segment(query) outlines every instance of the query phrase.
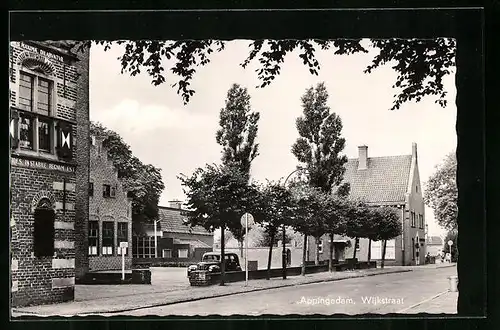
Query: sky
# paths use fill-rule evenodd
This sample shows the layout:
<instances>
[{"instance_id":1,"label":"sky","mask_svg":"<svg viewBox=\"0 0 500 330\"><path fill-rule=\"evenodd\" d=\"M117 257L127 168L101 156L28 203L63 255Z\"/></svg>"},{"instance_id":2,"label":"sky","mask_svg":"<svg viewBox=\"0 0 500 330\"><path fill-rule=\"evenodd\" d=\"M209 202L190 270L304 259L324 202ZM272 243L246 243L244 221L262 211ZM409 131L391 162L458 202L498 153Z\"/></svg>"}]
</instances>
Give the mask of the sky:
<instances>
[{"instance_id":1,"label":"sky","mask_svg":"<svg viewBox=\"0 0 500 330\"><path fill-rule=\"evenodd\" d=\"M366 54L339 56L327 51L317 51L317 58L321 66L319 76L311 75L295 52L286 56L280 75L266 88L256 88L259 83L255 70L258 66L257 60L244 70L240 65L248 55L250 40L238 40L227 43L225 51L211 55L211 63L198 69L191 84L196 92L187 105L169 84L176 82L174 75L167 76L167 82L158 86L152 85L149 76L145 73L132 77L122 73L118 58L122 53L121 46L115 46L106 52L102 46L92 46L90 61L90 117L120 134L140 160L160 168L166 188L161 196L160 205L167 206L169 201L186 199L177 176L182 173L189 175L197 168L209 163L220 163L221 147L215 141L219 112L224 103L228 90L234 82L248 88L253 110L260 112L258 139L260 154L252 164L252 177L258 181L275 180L286 177L299 164L290 149L298 136L294 121L302 114L301 97L306 89L324 81L329 94L328 106L342 118L343 127L342 134L346 141L344 152L349 158L358 158L358 145L368 145L368 157L411 154L412 142L417 143L420 178L423 186L448 153L455 151L457 141L455 127L456 115L454 75L447 76L444 83L448 101L447 108L441 108L431 96L417 103L406 103L398 110L389 111L394 100L395 72L389 64L368 74L362 73L377 51L372 49ZM446 232L435 222L432 210L426 206L425 215L430 235L442 235ZM171 67L167 60L164 67Z\"/></svg>"}]
</instances>

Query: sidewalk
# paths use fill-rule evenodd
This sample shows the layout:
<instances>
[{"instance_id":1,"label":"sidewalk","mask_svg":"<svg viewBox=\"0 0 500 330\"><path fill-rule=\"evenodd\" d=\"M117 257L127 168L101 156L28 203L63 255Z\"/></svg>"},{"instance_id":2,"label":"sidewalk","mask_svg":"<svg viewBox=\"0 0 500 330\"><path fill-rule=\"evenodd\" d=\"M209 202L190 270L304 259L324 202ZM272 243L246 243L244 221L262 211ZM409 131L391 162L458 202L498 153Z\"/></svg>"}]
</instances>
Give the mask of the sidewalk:
<instances>
[{"instance_id":1,"label":"sidewalk","mask_svg":"<svg viewBox=\"0 0 500 330\"><path fill-rule=\"evenodd\" d=\"M445 291L438 296L431 299L423 302L404 311L404 313L411 314L425 313L434 314L457 314L457 310L458 292Z\"/></svg>"},{"instance_id":2,"label":"sidewalk","mask_svg":"<svg viewBox=\"0 0 500 330\"><path fill-rule=\"evenodd\" d=\"M455 267L458 265L455 263L438 263L434 264L429 264L414 266L406 266L404 267L413 270L435 269L440 268L451 267ZM390 269L395 268L399 268L402 266L386 266L384 267Z\"/></svg>"},{"instance_id":3,"label":"sidewalk","mask_svg":"<svg viewBox=\"0 0 500 330\"><path fill-rule=\"evenodd\" d=\"M267 280L250 280L247 287L244 282L229 283L224 286L217 285L206 287L189 287L182 289L175 288L171 291L139 294L135 292L125 296L109 297L92 300L29 307L12 309L12 317L27 316L64 316L87 315L129 311L144 308L160 306L192 301L241 293L264 290L306 284L341 280L345 279L413 271L405 267L392 267L383 269L373 269L328 273L320 273L303 276L297 276L289 277L285 280L278 278Z\"/></svg>"}]
</instances>

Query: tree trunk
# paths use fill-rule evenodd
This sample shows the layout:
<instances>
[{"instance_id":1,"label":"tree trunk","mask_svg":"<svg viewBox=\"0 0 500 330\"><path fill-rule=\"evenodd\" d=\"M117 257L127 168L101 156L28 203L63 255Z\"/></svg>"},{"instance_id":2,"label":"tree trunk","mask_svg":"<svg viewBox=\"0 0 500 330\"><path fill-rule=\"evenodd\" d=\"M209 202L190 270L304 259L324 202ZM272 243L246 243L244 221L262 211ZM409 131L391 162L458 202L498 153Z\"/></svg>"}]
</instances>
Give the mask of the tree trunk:
<instances>
[{"instance_id":1,"label":"tree trunk","mask_svg":"<svg viewBox=\"0 0 500 330\"><path fill-rule=\"evenodd\" d=\"M225 277L225 238L224 236L225 226L221 226L221 275L220 286L224 286L226 284L224 283Z\"/></svg>"},{"instance_id":2,"label":"tree trunk","mask_svg":"<svg viewBox=\"0 0 500 330\"><path fill-rule=\"evenodd\" d=\"M369 239L368 252L368 262L372 261L371 260L371 243L372 243L371 239Z\"/></svg>"},{"instance_id":3,"label":"tree trunk","mask_svg":"<svg viewBox=\"0 0 500 330\"><path fill-rule=\"evenodd\" d=\"M353 259L354 259L356 258L357 250L356 248L357 236L354 240L354 246Z\"/></svg>"},{"instance_id":4,"label":"tree trunk","mask_svg":"<svg viewBox=\"0 0 500 330\"><path fill-rule=\"evenodd\" d=\"M305 276L306 268L306 263L307 245L307 236L308 235L304 234L303 239L303 249L302 264L301 275L304 276Z\"/></svg>"},{"instance_id":5,"label":"tree trunk","mask_svg":"<svg viewBox=\"0 0 500 330\"><path fill-rule=\"evenodd\" d=\"M320 244L320 239L319 237L315 237L316 252L315 257L315 265L318 266L320 262L320 254L319 250Z\"/></svg>"},{"instance_id":6,"label":"tree trunk","mask_svg":"<svg viewBox=\"0 0 500 330\"><path fill-rule=\"evenodd\" d=\"M275 238L275 234L273 232L270 236L270 242L268 258L267 269L267 274L266 279L269 280L270 278L270 274L272 258L272 251Z\"/></svg>"},{"instance_id":7,"label":"tree trunk","mask_svg":"<svg viewBox=\"0 0 500 330\"><path fill-rule=\"evenodd\" d=\"M333 272L333 242L334 234L332 233L330 233L329 254L329 272Z\"/></svg>"},{"instance_id":8,"label":"tree trunk","mask_svg":"<svg viewBox=\"0 0 500 330\"><path fill-rule=\"evenodd\" d=\"M385 258L386 248L386 240L383 240L382 252L381 265L382 270L384 267Z\"/></svg>"}]
</instances>

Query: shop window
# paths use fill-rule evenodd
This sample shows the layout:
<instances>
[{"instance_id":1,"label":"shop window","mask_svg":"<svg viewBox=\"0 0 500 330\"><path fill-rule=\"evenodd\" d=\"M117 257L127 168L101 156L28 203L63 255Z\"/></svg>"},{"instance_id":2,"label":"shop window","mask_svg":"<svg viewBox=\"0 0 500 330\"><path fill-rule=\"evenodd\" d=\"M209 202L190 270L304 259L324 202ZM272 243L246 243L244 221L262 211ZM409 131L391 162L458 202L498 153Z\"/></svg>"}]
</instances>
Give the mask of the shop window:
<instances>
[{"instance_id":1,"label":"shop window","mask_svg":"<svg viewBox=\"0 0 500 330\"><path fill-rule=\"evenodd\" d=\"M188 258L188 249L179 249L178 252L178 258Z\"/></svg>"},{"instance_id":2,"label":"shop window","mask_svg":"<svg viewBox=\"0 0 500 330\"><path fill-rule=\"evenodd\" d=\"M99 223L96 221L89 221L89 229L88 238L89 244L88 242L89 248L89 256L94 256L98 255L98 251L99 231Z\"/></svg>"},{"instance_id":3,"label":"shop window","mask_svg":"<svg viewBox=\"0 0 500 330\"><path fill-rule=\"evenodd\" d=\"M117 225L117 237L118 241L117 254L120 255L123 254L119 245L122 242L128 242L128 223L126 222L119 222ZM126 255L129 249L125 248L124 249L124 254Z\"/></svg>"},{"instance_id":4,"label":"shop window","mask_svg":"<svg viewBox=\"0 0 500 330\"><path fill-rule=\"evenodd\" d=\"M35 210L34 219L34 255L37 257L52 257L54 254L54 245L55 229L54 225L55 217L55 212L52 207L51 202L47 199L42 199Z\"/></svg>"},{"instance_id":5,"label":"shop window","mask_svg":"<svg viewBox=\"0 0 500 330\"><path fill-rule=\"evenodd\" d=\"M155 258L155 244L154 237L150 236L133 236L133 242L132 246L133 258Z\"/></svg>"},{"instance_id":6,"label":"shop window","mask_svg":"<svg viewBox=\"0 0 500 330\"><path fill-rule=\"evenodd\" d=\"M172 258L172 250L170 249L163 249L162 252L162 258Z\"/></svg>"},{"instance_id":7,"label":"shop window","mask_svg":"<svg viewBox=\"0 0 500 330\"><path fill-rule=\"evenodd\" d=\"M102 223L102 255L111 255L113 254L114 242L114 222L108 221L106 221Z\"/></svg>"}]
</instances>

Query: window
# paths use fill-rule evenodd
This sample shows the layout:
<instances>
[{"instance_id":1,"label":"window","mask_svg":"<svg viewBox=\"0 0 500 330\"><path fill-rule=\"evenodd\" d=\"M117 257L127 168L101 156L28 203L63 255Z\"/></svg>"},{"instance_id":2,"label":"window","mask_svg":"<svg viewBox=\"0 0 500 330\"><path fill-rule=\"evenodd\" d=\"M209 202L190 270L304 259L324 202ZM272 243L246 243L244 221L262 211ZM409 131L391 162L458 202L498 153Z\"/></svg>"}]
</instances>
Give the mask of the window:
<instances>
[{"instance_id":1,"label":"window","mask_svg":"<svg viewBox=\"0 0 500 330\"><path fill-rule=\"evenodd\" d=\"M15 110L16 114L16 119L12 122L13 139L12 148L21 151L33 151L42 154L57 154L61 159L72 159L72 133L73 129L72 124L64 121L53 118L54 114L54 82L35 74L22 71L19 74L19 81L18 102Z\"/></svg>"},{"instance_id":2,"label":"window","mask_svg":"<svg viewBox=\"0 0 500 330\"><path fill-rule=\"evenodd\" d=\"M179 249L178 252L178 258L188 258L188 249Z\"/></svg>"},{"instance_id":3,"label":"window","mask_svg":"<svg viewBox=\"0 0 500 330\"><path fill-rule=\"evenodd\" d=\"M418 185L416 185L416 191L418 194Z\"/></svg>"},{"instance_id":4,"label":"window","mask_svg":"<svg viewBox=\"0 0 500 330\"><path fill-rule=\"evenodd\" d=\"M360 249L360 239L358 238L356 238L355 243L355 249L359 251Z\"/></svg>"},{"instance_id":5,"label":"window","mask_svg":"<svg viewBox=\"0 0 500 330\"><path fill-rule=\"evenodd\" d=\"M318 249L318 253L323 253L323 240L321 239L319 240Z\"/></svg>"},{"instance_id":6,"label":"window","mask_svg":"<svg viewBox=\"0 0 500 330\"><path fill-rule=\"evenodd\" d=\"M150 236L133 236L133 241L132 250L134 258L155 258L155 244L154 237Z\"/></svg>"},{"instance_id":7,"label":"window","mask_svg":"<svg viewBox=\"0 0 500 330\"><path fill-rule=\"evenodd\" d=\"M119 222L117 225L117 233L118 245L121 243L119 242L128 242L128 223L126 222ZM122 252L120 247L118 246L117 248L117 254L120 255L121 255ZM129 249L125 248L124 254L127 254L127 250Z\"/></svg>"},{"instance_id":8,"label":"window","mask_svg":"<svg viewBox=\"0 0 500 330\"><path fill-rule=\"evenodd\" d=\"M93 182L89 182L89 188L88 186L89 191L88 193L90 197L94 196L94 186Z\"/></svg>"},{"instance_id":9,"label":"window","mask_svg":"<svg viewBox=\"0 0 500 330\"><path fill-rule=\"evenodd\" d=\"M88 235L89 243L89 254L90 256L95 255L93 256L98 255L98 250L99 230L99 225L97 221L89 221L89 231Z\"/></svg>"},{"instance_id":10,"label":"window","mask_svg":"<svg viewBox=\"0 0 500 330\"><path fill-rule=\"evenodd\" d=\"M415 217L415 213L413 210L411 213L411 227L414 228L415 226L415 220L416 222Z\"/></svg>"},{"instance_id":11,"label":"window","mask_svg":"<svg viewBox=\"0 0 500 330\"><path fill-rule=\"evenodd\" d=\"M33 94L34 76L21 72L19 80L20 80L19 87L19 108L28 111L33 111Z\"/></svg>"},{"instance_id":12,"label":"window","mask_svg":"<svg viewBox=\"0 0 500 330\"><path fill-rule=\"evenodd\" d=\"M108 198L114 198L116 195L116 187L109 184L103 184L103 197Z\"/></svg>"},{"instance_id":13,"label":"window","mask_svg":"<svg viewBox=\"0 0 500 330\"><path fill-rule=\"evenodd\" d=\"M424 227L424 222L423 215L421 214L419 214L419 225L420 227L418 228L423 229Z\"/></svg>"},{"instance_id":14,"label":"window","mask_svg":"<svg viewBox=\"0 0 500 330\"><path fill-rule=\"evenodd\" d=\"M55 217L55 213L51 206L51 202L46 199L42 199L35 210L34 219L34 255L37 257L53 257L54 253L54 247L55 229L54 225Z\"/></svg>"},{"instance_id":15,"label":"window","mask_svg":"<svg viewBox=\"0 0 500 330\"><path fill-rule=\"evenodd\" d=\"M102 223L102 255L112 255L113 253L114 241L114 222L108 221L106 221Z\"/></svg>"},{"instance_id":16,"label":"window","mask_svg":"<svg viewBox=\"0 0 500 330\"><path fill-rule=\"evenodd\" d=\"M162 258L172 258L172 253L171 249L163 249L162 252Z\"/></svg>"}]
</instances>

